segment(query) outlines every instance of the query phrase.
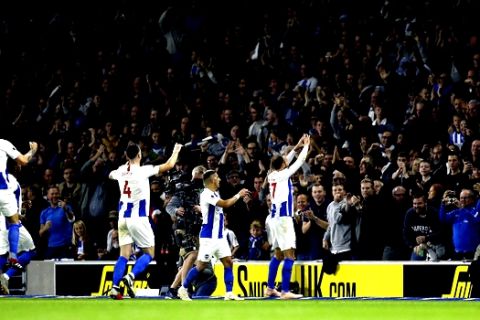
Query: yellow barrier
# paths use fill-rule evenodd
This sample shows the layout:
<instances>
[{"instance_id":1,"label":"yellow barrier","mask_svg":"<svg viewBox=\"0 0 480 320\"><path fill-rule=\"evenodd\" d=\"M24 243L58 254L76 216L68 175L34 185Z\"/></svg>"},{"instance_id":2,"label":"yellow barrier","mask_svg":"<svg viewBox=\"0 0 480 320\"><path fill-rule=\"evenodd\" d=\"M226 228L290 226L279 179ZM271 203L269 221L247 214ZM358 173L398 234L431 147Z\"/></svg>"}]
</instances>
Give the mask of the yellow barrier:
<instances>
[{"instance_id":1,"label":"yellow barrier","mask_svg":"<svg viewBox=\"0 0 480 320\"><path fill-rule=\"evenodd\" d=\"M313 262L296 262L293 269L290 288L295 290L307 297L421 297L425 296L466 298L470 297L471 287L467 272L468 266L459 262L434 263L430 262L386 262L382 261L370 262L342 262L335 275L329 275L322 272L322 262L311 261ZM268 267L268 261L260 262L235 262L234 267L234 293L247 297L262 297L267 287ZM217 263L214 269L218 279L218 284L213 296L222 296L226 292L223 280L223 267L221 263ZM280 265L276 280L276 286L281 282L281 273L282 265Z\"/></svg>"},{"instance_id":2,"label":"yellow barrier","mask_svg":"<svg viewBox=\"0 0 480 320\"><path fill-rule=\"evenodd\" d=\"M375 261L368 262L356 261L341 262L335 275L328 275L322 272L322 263L315 261L301 261L294 264L290 288L308 297L426 297L467 298L471 296L472 286L468 270L469 262L451 261L431 262L399 261L395 262ZM27 268L27 294L72 295L79 296L102 295L111 288L115 261L69 262L43 261L33 261ZM268 261L260 262L234 262L234 293L246 297L262 297L267 287ZM159 293L159 286L168 285L158 279L165 272L154 263L150 263L145 273L139 274L134 283L135 288ZM223 296L225 292L223 277L223 266L218 262L214 267L218 285L213 296ZM276 286L281 282L282 264L280 266L276 280ZM131 269L134 262L130 262L127 269Z\"/></svg>"}]
</instances>

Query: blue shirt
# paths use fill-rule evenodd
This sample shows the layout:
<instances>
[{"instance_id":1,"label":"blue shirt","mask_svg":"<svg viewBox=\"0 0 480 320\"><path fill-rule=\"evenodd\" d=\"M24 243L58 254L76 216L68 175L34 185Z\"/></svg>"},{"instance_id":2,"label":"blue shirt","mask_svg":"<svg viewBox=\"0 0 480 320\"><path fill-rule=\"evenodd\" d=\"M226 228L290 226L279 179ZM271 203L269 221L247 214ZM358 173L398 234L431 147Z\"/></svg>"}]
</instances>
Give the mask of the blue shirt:
<instances>
[{"instance_id":1,"label":"blue shirt","mask_svg":"<svg viewBox=\"0 0 480 320\"><path fill-rule=\"evenodd\" d=\"M48 247L57 247L69 245L71 243L72 237L73 221L69 221L66 213L62 207L48 207L41 212L40 217L40 224L46 224L47 221L51 221L52 225L49 230ZM71 208L67 205L68 209L71 210Z\"/></svg>"},{"instance_id":2,"label":"blue shirt","mask_svg":"<svg viewBox=\"0 0 480 320\"><path fill-rule=\"evenodd\" d=\"M447 212L443 203L440 208L439 214L440 220L453 225L453 241L455 252L474 252L480 243L480 217L479 208L480 200L476 207L472 206L457 209Z\"/></svg>"}]
</instances>

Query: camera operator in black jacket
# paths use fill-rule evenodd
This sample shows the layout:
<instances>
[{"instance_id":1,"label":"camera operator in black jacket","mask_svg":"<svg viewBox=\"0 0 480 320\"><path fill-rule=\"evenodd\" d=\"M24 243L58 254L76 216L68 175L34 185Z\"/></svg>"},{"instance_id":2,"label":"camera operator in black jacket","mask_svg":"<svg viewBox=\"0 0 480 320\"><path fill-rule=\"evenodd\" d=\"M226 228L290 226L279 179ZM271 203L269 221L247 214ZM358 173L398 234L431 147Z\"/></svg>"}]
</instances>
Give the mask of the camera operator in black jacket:
<instances>
[{"instance_id":1,"label":"camera operator in black jacket","mask_svg":"<svg viewBox=\"0 0 480 320\"><path fill-rule=\"evenodd\" d=\"M171 298L176 297L176 289L180 286L190 269L192 268L197 257L198 243L198 236L202 222L202 218L199 203L199 197L200 193L203 188L203 174L206 170L205 166L199 166L193 167L191 180L186 179L184 175L174 175L174 178L170 180L169 187L175 190L174 195L166 206L166 210L174 222L174 229L175 241L179 249L179 269L167 295Z\"/></svg>"}]
</instances>

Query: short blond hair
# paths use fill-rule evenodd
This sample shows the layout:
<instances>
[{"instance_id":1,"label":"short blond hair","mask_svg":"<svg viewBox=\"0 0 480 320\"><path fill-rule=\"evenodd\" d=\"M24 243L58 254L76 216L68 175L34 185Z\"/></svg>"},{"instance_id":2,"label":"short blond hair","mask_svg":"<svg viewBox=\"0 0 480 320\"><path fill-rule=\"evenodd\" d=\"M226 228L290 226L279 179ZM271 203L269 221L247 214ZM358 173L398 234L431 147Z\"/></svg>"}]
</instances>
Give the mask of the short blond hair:
<instances>
[{"instance_id":1,"label":"short blond hair","mask_svg":"<svg viewBox=\"0 0 480 320\"><path fill-rule=\"evenodd\" d=\"M255 228L263 229L263 227L262 223L258 220L254 220L250 225L250 229Z\"/></svg>"},{"instance_id":2,"label":"short blond hair","mask_svg":"<svg viewBox=\"0 0 480 320\"><path fill-rule=\"evenodd\" d=\"M203 173L208 170L207 169L206 167L202 165L199 165L195 167L192 170L192 179L195 175L200 174L205 174Z\"/></svg>"}]
</instances>

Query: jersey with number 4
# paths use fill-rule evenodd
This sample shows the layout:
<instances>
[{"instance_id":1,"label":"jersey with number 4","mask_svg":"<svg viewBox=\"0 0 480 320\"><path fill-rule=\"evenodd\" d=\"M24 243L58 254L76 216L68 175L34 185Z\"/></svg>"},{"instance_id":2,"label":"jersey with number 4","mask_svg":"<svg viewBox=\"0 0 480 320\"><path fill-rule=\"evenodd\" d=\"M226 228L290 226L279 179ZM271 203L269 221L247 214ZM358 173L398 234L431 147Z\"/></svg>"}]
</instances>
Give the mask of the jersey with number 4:
<instances>
[{"instance_id":1,"label":"jersey with number 4","mask_svg":"<svg viewBox=\"0 0 480 320\"><path fill-rule=\"evenodd\" d=\"M119 218L125 218L148 217L150 202L150 188L149 177L150 177L158 173L158 166L148 165L141 166L137 165L133 165L126 163L110 173L110 178L118 181L118 184L120 189L119 214Z\"/></svg>"},{"instance_id":2,"label":"jersey with number 4","mask_svg":"<svg viewBox=\"0 0 480 320\"><path fill-rule=\"evenodd\" d=\"M271 207L271 218L286 216L293 216L294 208L293 189L293 185L290 178L301 166L305 161L308 150L308 146L304 146L296 161L290 167L277 171L271 172L268 176L268 181L272 204Z\"/></svg>"}]
</instances>

